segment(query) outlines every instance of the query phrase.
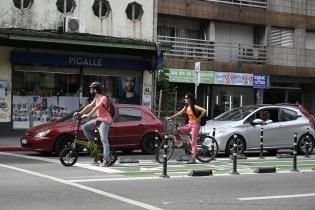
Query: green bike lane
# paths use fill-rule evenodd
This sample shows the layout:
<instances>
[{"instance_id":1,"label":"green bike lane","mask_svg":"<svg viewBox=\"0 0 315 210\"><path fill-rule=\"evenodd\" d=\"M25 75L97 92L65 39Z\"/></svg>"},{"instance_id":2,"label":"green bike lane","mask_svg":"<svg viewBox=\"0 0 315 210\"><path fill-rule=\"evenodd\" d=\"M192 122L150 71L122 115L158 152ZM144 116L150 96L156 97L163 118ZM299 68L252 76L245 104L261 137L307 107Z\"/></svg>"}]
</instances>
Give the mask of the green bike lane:
<instances>
[{"instance_id":1,"label":"green bike lane","mask_svg":"<svg viewBox=\"0 0 315 210\"><path fill-rule=\"evenodd\" d=\"M218 158L208 163L203 163L199 162L193 165L188 164L184 161L180 161L172 160L168 161L167 168L167 175L171 177L178 177L187 176L190 171L195 170L212 170L214 176L217 175L229 175L233 168L233 160L226 158ZM289 172L293 167L293 158L286 158L266 157L265 159L253 158L252 157L247 159L237 159L237 171L241 174L252 174L256 168L261 167L275 167L277 172ZM162 175L163 171L163 164L154 161L148 160L140 160L139 163L118 163L114 164L111 168L117 170L116 173L129 177L158 177ZM297 169L301 171L311 171L315 166L315 157L307 158L301 156L297 158Z\"/></svg>"}]
</instances>

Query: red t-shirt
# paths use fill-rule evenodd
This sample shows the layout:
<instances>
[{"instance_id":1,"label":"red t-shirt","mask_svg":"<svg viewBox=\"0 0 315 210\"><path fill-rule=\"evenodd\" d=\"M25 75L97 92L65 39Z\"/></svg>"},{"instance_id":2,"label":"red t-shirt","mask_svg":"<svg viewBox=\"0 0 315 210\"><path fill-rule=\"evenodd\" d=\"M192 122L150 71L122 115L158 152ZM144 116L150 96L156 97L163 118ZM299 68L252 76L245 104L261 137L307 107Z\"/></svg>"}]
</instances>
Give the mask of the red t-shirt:
<instances>
[{"instance_id":1,"label":"red t-shirt","mask_svg":"<svg viewBox=\"0 0 315 210\"><path fill-rule=\"evenodd\" d=\"M108 110L108 100L106 96L98 96L100 97L95 97L94 101L96 102L96 106L101 103L102 104L99 109L96 110L96 114L99 120L106 123L112 123L112 118Z\"/></svg>"}]
</instances>

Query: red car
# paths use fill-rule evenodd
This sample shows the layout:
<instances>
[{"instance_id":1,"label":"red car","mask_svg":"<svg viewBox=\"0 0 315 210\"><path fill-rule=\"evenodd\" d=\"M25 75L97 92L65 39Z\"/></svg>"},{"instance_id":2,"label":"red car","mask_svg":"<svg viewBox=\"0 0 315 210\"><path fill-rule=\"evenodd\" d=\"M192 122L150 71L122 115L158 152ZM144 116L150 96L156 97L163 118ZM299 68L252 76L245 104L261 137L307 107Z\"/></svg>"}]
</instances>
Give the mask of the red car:
<instances>
[{"instance_id":1,"label":"red car","mask_svg":"<svg viewBox=\"0 0 315 210\"><path fill-rule=\"evenodd\" d=\"M150 154L154 154L155 148L154 149L156 132L158 130L160 140L164 134L164 127L162 122L145 106L122 104L115 104L115 114L113 122L109 131L109 144L116 149L128 153L134 150L141 149L143 153ZM73 113L70 114L58 120L58 121L40 125L29 129L23 135L20 140L22 147L43 153L50 153L54 152L58 155L62 149L74 140L75 122L73 119ZM81 139L86 139L81 128L79 135ZM82 123L86 122L88 120L83 120Z\"/></svg>"}]
</instances>

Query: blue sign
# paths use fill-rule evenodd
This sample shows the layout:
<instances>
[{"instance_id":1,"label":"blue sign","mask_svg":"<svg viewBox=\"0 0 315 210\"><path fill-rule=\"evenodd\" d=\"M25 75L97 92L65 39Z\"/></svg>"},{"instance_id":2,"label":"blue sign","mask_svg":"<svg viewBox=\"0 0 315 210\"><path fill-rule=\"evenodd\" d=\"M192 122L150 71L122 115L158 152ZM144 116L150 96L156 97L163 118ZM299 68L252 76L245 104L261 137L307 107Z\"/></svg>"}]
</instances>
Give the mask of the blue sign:
<instances>
[{"instance_id":1,"label":"blue sign","mask_svg":"<svg viewBox=\"0 0 315 210\"><path fill-rule=\"evenodd\" d=\"M254 74L253 79L253 88L262 88L266 89L270 88L270 75L268 74Z\"/></svg>"},{"instance_id":2,"label":"blue sign","mask_svg":"<svg viewBox=\"0 0 315 210\"><path fill-rule=\"evenodd\" d=\"M118 69L122 69L143 70L152 69L152 66L149 61L143 60L134 60L114 58L94 57L75 55L70 55L48 54L33 53L25 52L11 52L11 62L18 64L31 64L52 66L75 67L92 67L99 68Z\"/></svg>"}]
</instances>

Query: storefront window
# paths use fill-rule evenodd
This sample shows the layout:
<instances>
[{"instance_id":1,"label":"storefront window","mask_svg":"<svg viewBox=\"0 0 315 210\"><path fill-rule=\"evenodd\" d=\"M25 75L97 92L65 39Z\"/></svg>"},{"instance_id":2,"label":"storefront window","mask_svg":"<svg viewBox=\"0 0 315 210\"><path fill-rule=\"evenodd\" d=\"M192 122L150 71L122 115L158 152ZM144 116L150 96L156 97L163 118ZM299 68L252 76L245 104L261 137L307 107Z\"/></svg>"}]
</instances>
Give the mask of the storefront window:
<instances>
[{"instance_id":1,"label":"storefront window","mask_svg":"<svg viewBox=\"0 0 315 210\"><path fill-rule=\"evenodd\" d=\"M80 104L84 106L92 100L92 98L89 92L89 85L94 81L100 81L104 86L106 95L111 98L112 102L115 103L140 104L141 86L142 82L140 76L113 76L91 75L83 75L83 81L82 94L80 98L80 73L63 73L47 72L13 71L13 86L12 90L13 96L13 111L12 115L13 127L15 129L25 129L44 123L56 120L79 108Z\"/></svg>"},{"instance_id":2,"label":"storefront window","mask_svg":"<svg viewBox=\"0 0 315 210\"><path fill-rule=\"evenodd\" d=\"M13 71L13 81L14 81L12 90L13 96L13 111L12 116L13 124L13 128L21 128L23 129L35 126L40 124L58 119L79 108L79 97L78 93L79 87L79 74L69 74L53 73L39 72Z\"/></svg>"}]
</instances>

